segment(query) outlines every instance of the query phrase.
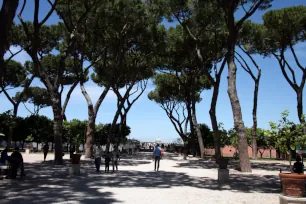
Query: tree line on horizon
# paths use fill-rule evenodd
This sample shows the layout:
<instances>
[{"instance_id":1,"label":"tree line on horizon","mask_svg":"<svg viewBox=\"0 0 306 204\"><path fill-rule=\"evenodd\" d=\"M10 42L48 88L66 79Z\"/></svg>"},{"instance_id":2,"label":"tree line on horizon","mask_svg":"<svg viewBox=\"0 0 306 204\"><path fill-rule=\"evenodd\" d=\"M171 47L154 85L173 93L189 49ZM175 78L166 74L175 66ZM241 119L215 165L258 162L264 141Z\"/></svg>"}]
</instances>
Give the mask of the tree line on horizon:
<instances>
[{"instance_id":1,"label":"tree line on horizon","mask_svg":"<svg viewBox=\"0 0 306 204\"><path fill-rule=\"evenodd\" d=\"M16 147L18 141L22 149L24 149L24 144L26 143L35 142L37 146L36 147L38 150L38 144L47 144L51 143L51 150L54 150L53 120L45 116L35 114L24 118L22 117L13 118L12 111L7 111L0 114L0 132L6 136L4 138L0 138L0 142L3 141L7 141L10 132L12 127L14 134L11 140L15 143L14 146ZM78 147L85 144L86 140L86 127L88 122L84 120L73 119L69 121L64 121L63 126L63 133L62 140L66 145L66 151L69 151L68 147L74 146ZM95 140L93 143L96 145L106 145L109 132L111 128L111 124L104 124L100 123L95 125L95 129L94 136ZM126 144L128 140L127 137L131 132L131 128L125 125L120 133L120 124L116 124L115 132L114 130L113 135L113 139L110 143L114 145Z\"/></svg>"},{"instance_id":2,"label":"tree line on horizon","mask_svg":"<svg viewBox=\"0 0 306 204\"><path fill-rule=\"evenodd\" d=\"M237 0L233 1L223 0L187 1L169 0L76 0L72 1L60 0L45 0L50 7L49 11L43 11L39 0L34 1L33 21L24 21L23 12L26 2L4 0L0 14L0 26L3 31L0 35L0 93L5 95L13 106L12 115L13 121L17 120L18 108L21 103L29 102L34 105L33 114L38 114L40 109L50 105L53 112L53 133L55 148L54 164L62 164L62 146L66 116L65 112L74 88L79 86L87 103L88 117L86 124L86 133L85 156L90 158L95 137L97 113L107 93L112 90L117 96L117 108L106 139L108 150L118 123L119 134L123 134L124 128L127 124L128 113L139 97L143 94L149 80L153 79L156 88L148 94L149 99L158 103L170 119L175 129L185 144L190 140L198 146L203 157L206 144L205 135L201 130L197 117L196 106L201 100L200 93L206 90L213 89L209 114L210 114L216 161L222 160L221 151L222 129L216 115L216 108L223 69L228 68L228 90L234 121L234 130L237 141L241 171L250 173L251 169L247 148L249 144L246 129L242 117L242 112L237 92L236 81L237 64L250 75L250 79L254 81L253 105L252 109L253 123L251 130L251 144L253 151L252 157L256 160L259 140L257 121L258 94L261 76L261 70L266 68L259 65L254 56L274 57L277 61L285 79L295 92L297 97L297 111L300 124L294 124L286 119L284 123L272 123L269 135L290 135L290 141L282 151L289 151L296 140L302 141L301 127L305 122L303 114L303 90L306 78L306 70L295 50L295 45L304 41L306 36L306 6L298 6L269 11L264 14L262 25L248 20L256 11L269 9L273 0ZM90 80L104 88L97 101L93 103L84 84ZM32 59L24 64L14 61L13 57L24 50ZM178 22L176 26L166 29L161 21L165 20ZM14 135L14 123L9 127L8 146ZM52 15L58 16L60 21L52 24L46 23ZM30 86L35 77L41 81L42 86ZM12 96L8 94L8 89L19 88L19 92ZM238 19L234 16L238 9L244 14ZM11 52L12 45L21 49L15 53ZM287 53L291 53L295 61L289 61ZM68 88L68 92L64 95L63 90ZM303 74L298 82L299 72ZM9 58L4 58L5 53L9 54ZM46 14L39 18L41 13Z\"/></svg>"}]
</instances>

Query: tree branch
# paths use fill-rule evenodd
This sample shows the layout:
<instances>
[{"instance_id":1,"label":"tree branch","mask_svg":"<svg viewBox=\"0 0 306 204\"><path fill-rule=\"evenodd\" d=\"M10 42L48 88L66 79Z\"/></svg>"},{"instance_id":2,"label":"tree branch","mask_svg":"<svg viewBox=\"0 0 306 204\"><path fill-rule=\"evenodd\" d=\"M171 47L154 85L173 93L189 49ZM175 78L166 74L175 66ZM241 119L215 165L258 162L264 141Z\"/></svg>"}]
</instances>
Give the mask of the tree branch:
<instances>
[{"instance_id":1,"label":"tree branch","mask_svg":"<svg viewBox=\"0 0 306 204\"><path fill-rule=\"evenodd\" d=\"M264 1L265 0L258 0L260 1L255 4L254 2L251 8L249 10L237 23L237 25L236 23L238 29L240 29L242 25L245 21L246 20L255 13L255 12L261 5Z\"/></svg>"},{"instance_id":2,"label":"tree branch","mask_svg":"<svg viewBox=\"0 0 306 204\"><path fill-rule=\"evenodd\" d=\"M254 59L248 51L243 48L243 47L239 45L240 49L247 55L254 65L258 71L261 71L260 67L258 65Z\"/></svg>"},{"instance_id":3,"label":"tree branch","mask_svg":"<svg viewBox=\"0 0 306 204\"><path fill-rule=\"evenodd\" d=\"M75 88L79 82L80 81L75 81L70 88L66 96L66 98L63 105L62 112L62 116L65 121L66 119L65 112L69 101L72 93Z\"/></svg>"},{"instance_id":4,"label":"tree branch","mask_svg":"<svg viewBox=\"0 0 306 204\"><path fill-rule=\"evenodd\" d=\"M109 84L108 86L105 87L102 93L98 99L94 107L95 118L97 115L98 111L101 104L105 98L110 88Z\"/></svg>"},{"instance_id":5,"label":"tree branch","mask_svg":"<svg viewBox=\"0 0 306 204\"><path fill-rule=\"evenodd\" d=\"M23 3L22 7L18 15L20 15L21 16L24 10L27 0L24 0Z\"/></svg>"},{"instance_id":6,"label":"tree branch","mask_svg":"<svg viewBox=\"0 0 306 204\"><path fill-rule=\"evenodd\" d=\"M281 70L285 78L291 87L295 90L297 90L297 88L293 82L291 81L286 72L285 67L286 65L284 61L283 63L281 58L274 53L272 53L275 58L276 58L279 63Z\"/></svg>"},{"instance_id":7,"label":"tree branch","mask_svg":"<svg viewBox=\"0 0 306 204\"><path fill-rule=\"evenodd\" d=\"M244 63L244 66L242 63L235 55L236 60L240 63L240 64L245 71L251 76L254 81L256 80L256 78L251 69L246 61L239 53L235 51L236 55L238 55L240 58Z\"/></svg>"},{"instance_id":8,"label":"tree branch","mask_svg":"<svg viewBox=\"0 0 306 204\"><path fill-rule=\"evenodd\" d=\"M11 59L22 51L24 49L21 49L15 53L11 53L11 56L6 60L5 61L5 67ZM11 52L10 49L9 51Z\"/></svg>"},{"instance_id":9,"label":"tree branch","mask_svg":"<svg viewBox=\"0 0 306 204\"><path fill-rule=\"evenodd\" d=\"M11 103L14 107L16 104L14 100L13 100L11 96L9 96L9 95L3 86L2 84L1 89L2 87L2 92L4 92L4 93L7 98Z\"/></svg>"},{"instance_id":10,"label":"tree branch","mask_svg":"<svg viewBox=\"0 0 306 204\"><path fill-rule=\"evenodd\" d=\"M291 42L290 42L289 46L291 51L298 66L302 71L303 73L305 71L305 67L304 67L301 65L295 52Z\"/></svg>"},{"instance_id":11,"label":"tree branch","mask_svg":"<svg viewBox=\"0 0 306 204\"><path fill-rule=\"evenodd\" d=\"M292 75L293 81L296 86L298 86L297 83L294 70L292 68L289 64L285 59L286 58L283 59L288 68Z\"/></svg>"},{"instance_id":12,"label":"tree branch","mask_svg":"<svg viewBox=\"0 0 306 204\"><path fill-rule=\"evenodd\" d=\"M58 0L55 0L54 4L52 4L51 8L43 20L39 23L38 27L40 27L47 21L54 11L57 4Z\"/></svg>"},{"instance_id":13,"label":"tree branch","mask_svg":"<svg viewBox=\"0 0 306 204\"><path fill-rule=\"evenodd\" d=\"M34 113L28 109L24 102L23 103L23 104L27 111L31 113L31 115L34 115Z\"/></svg>"}]
</instances>

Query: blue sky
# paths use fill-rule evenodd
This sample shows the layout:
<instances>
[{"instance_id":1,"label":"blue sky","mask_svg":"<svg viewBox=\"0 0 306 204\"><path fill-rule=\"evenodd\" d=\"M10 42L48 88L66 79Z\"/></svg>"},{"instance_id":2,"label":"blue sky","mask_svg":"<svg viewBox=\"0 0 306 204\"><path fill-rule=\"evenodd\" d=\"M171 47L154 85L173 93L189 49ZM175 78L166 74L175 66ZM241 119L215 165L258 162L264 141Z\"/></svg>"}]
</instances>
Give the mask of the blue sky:
<instances>
[{"instance_id":1,"label":"blue sky","mask_svg":"<svg viewBox=\"0 0 306 204\"><path fill-rule=\"evenodd\" d=\"M280 117L280 113L286 109L290 111L290 119L296 122L298 121L296 107L296 96L293 90L285 80L275 59L269 57L264 59L260 56L254 57L262 70L262 76L259 90L258 121L258 126L264 128L269 128L269 121L277 121ZM128 115L127 122L132 131L131 138L135 138L144 141L153 141L159 136L162 141L169 142L175 140L178 136L174 128L164 112L158 105L148 99L147 95L154 87L150 82L148 88L140 98L134 105ZM246 126L252 126L252 120L253 93L254 83L248 74L238 66L237 81L237 87L242 109L244 122ZM217 106L217 113L218 121L223 123L225 128L229 129L233 127L233 118L230 103L227 92L227 69L225 69L221 82L219 98ZM67 118L70 120L75 118L83 120L87 119L87 104L78 86L73 93L66 111ZM110 123L116 111L116 98L113 93L109 93L102 105L97 116L97 123ZM204 91L202 94L203 101L197 105L197 115L199 123L205 123L211 126L209 115L210 100L212 91ZM284 0L275 0L272 9L276 9L296 5L306 5L305 0L296 0L292 1ZM91 82L87 82L86 88L94 103L103 89ZM33 1L28 1L27 5L23 14L25 20L33 20ZM306 65L305 44L300 44L295 47L302 64ZM0 107L0 113L13 108L4 95L0 95L1 106ZM22 52L13 59L22 62L30 59L26 53ZM262 22L261 16L265 13L258 11L250 19L256 22ZM19 110L19 116L26 116L30 114L21 103ZM53 118L51 107L41 110L41 114ZM42 8L40 14L41 19L49 8L48 4L41 3ZM53 15L46 23L55 23L59 20L57 16ZM37 78L32 85L41 85ZM66 87L63 96L67 93L69 87ZM17 91L15 90L9 92L12 96ZM294 64L294 59L290 57L289 61ZM300 79L301 73L297 69L298 77ZM32 108L31 104L27 104L28 108ZM237 15L238 17L242 14L238 11ZM168 27L171 25L166 23ZM3 0L0 0L1 5Z\"/></svg>"}]
</instances>

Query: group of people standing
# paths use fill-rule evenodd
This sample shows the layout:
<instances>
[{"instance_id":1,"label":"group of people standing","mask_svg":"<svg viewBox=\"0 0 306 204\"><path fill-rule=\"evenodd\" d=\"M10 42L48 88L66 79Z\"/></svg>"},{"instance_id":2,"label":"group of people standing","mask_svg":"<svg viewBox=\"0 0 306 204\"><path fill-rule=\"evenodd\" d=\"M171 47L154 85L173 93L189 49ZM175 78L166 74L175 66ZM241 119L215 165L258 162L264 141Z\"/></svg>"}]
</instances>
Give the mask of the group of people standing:
<instances>
[{"instance_id":1,"label":"group of people standing","mask_svg":"<svg viewBox=\"0 0 306 204\"><path fill-rule=\"evenodd\" d=\"M100 171L101 161L103 157L105 161L105 173L108 172L109 172L109 166L112 161L113 173L115 170L118 171L118 162L120 159L120 153L117 146L114 146L113 151L111 152L104 152L101 146L102 145L97 145L95 149L94 150L94 155L96 170L97 173L101 172Z\"/></svg>"}]
</instances>

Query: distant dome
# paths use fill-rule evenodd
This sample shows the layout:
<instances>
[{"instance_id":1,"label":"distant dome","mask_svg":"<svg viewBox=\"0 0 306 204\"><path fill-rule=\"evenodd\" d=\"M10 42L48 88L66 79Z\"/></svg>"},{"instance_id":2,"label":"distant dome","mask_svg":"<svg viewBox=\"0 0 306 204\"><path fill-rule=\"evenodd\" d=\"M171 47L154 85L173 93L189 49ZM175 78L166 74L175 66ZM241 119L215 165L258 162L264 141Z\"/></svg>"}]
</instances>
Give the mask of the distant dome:
<instances>
[{"instance_id":1,"label":"distant dome","mask_svg":"<svg viewBox=\"0 0 306 204\"><path fill-rule=\"evenodd\" d=\"M156 143L160 143L161 141L159 137L156 139Z\"/></svg>"}]
</instances>

